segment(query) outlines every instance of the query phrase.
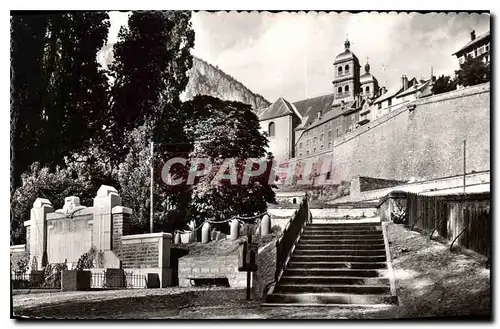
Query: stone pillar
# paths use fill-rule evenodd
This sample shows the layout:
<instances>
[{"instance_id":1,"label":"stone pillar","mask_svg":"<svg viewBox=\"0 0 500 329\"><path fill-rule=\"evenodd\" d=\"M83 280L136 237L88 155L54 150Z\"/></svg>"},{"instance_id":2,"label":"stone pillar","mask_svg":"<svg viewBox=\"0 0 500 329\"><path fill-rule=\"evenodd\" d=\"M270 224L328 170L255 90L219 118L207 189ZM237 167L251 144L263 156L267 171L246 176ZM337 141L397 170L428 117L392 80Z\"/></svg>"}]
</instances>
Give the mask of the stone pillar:
<instances>
[{"instance_id":1,"label":"stone pillar","mask_svg":"<svg viewBox=\"0 0 500 329\"><path fill-rule=\"evenodd\" d=\"M121 206L122 201L116 189L110 186L102 185L99 189L93 203L94 211L92 242L97 250L107 251L112 249L112 209L116 206Z\"/></svg>"},{"instance_id":2,"label":"stone pillar","mask_svg":"<svg viewBox=\"0 0 500 329\"><path fill-rule=\"evenodd\" d=\"M29 241L30 263L29 265L31 270L38 270L42 269L42 261L43 255L47 250L47 230L46 215L55 211L48 199L38 198L34 202L29 221L25 222L25 226L29 229L29 237L27 237L27 243ZM31 268L34 256L36 258L37 268Z\"/></svg>"},{"instance_id":3,"label":"stone pillar","mask_svg":"<svg viewBox=\"0 0 500 329\"><path fill-rule=\"evenodd\" d=\"M113 250L118 252L121 247L121 237L130 233L131 222L130 218L132 213L132 209L127 207L120 206L116 206L112 208L112 241L111 245Z\"/></svg>"},{"instance_id":4,"label":"stone pillar","mask_svg":"<svg viewBox=\"0 0 500 329\"><path fill-rule=\"evenodd\" d=\"M236 240L239 236L239 222L237 219L233 219L230 223L230 234L228 237L229 240Z\"/></svg>"},{"instance_id":5,"label":"stone pillar","mask_svg":"<svg viewBox=\"0 0 500 329\"><path fill-rule=\"evenodd\" d=\"M210 242L210 224L207 222L205 222L202 227L202 234L201 241L202 243L206 243Z\"/></svg>"},{"instance_id":6,"label":"stone pillar","mask_svg":"<svg viewBox=\"0 0 500 329\"><path fill-rule=\"evenodd\" d=\"M268 214L264 215L261 221L261 229L260 231L262 236L264 236L270 234L271 230L271 223L270 218Z\"/></svg>"}]
</instances>

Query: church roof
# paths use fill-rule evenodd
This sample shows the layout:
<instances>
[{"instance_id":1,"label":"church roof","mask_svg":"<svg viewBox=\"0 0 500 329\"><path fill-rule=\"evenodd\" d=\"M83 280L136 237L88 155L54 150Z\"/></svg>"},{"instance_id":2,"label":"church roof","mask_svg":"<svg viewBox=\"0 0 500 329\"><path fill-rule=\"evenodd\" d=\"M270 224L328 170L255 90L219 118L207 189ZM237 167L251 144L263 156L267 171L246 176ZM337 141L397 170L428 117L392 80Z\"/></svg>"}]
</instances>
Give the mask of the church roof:
<instances>
[{"instance_id":1,"label":"church roof","mask_svg":"<svg viewBox=\"0 0 500 329\"><path fill-rule=\"evenodd\" d=\"M345 49L345 51L336 56L334 63L334 64L345 61L353 59L356 59L357 61L357 57L348 49Z\"/></svg>"},{"instance_id":2,"label":"church roof","mask_svg":"<svg viewBox=\"0 0 500 329\"><path fill-rule=\"evenodd\" d=\"M364 74L360 76L360 82L361 84L370 82L374 81L378 81L377 80L371 73L364 73Z\"/></svg>"},{"instance_id":3,"label":"church roof","mask_svg":"<svg viewBox=\"0 0 500 329\"><path fill-rule=\"evenodd\" d=\"M275 118L287 115L294 114L294 111L291 104L286 100L282 97L279 97L275 102L268 107L260 114L259 119L261 121Z\"/></svg>"},{"instance_id":4,"label":"church roof","mask_svg":"<svg viewBox=\"0 0 500 329\"><path fill-rule=\"evenodd\" d=\"M293 104L297 110L303 117L302 123L297 127L307 128L313 121L317 119L318 113L320 110L323 116L331 110L331 106L333 102L334 98L334 93L328 94L295 102Z\"/></svg>"}]
</instances>

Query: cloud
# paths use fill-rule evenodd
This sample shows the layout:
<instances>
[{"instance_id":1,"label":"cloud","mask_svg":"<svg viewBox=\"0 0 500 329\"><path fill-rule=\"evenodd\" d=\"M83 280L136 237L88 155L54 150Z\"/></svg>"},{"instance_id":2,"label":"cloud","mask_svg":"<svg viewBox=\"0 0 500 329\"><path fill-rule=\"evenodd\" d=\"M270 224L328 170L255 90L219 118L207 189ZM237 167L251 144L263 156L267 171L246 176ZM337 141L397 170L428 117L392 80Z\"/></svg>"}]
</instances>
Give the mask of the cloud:
<instances>
[{"instance_id":1,"label":"cloud","mask_svg":"<svg viewBox=\"0 0 500 329\"><path fill-rule=\"evenodd\" d=\"M388 87L399 83L402 73L412 77L428 77L432 66L435 74L452 74L457 67L457 61L451 54L468 41L470 30L475 29L478 34L490 29L489 15L468 14L366 13L353 14L345 13L225 13L213 13L199 12L193 14L193 25L196 35L193 53L219 67L238 79L253 91L262 94L272 102L281 95L292 101L332 92L333 63L335 56L344 50L343 44L347 33L351 44L351 50L359 57L362 67L368 57L373 73L383 85L387 81ZM381 70L383 63L387 71Z\"/></svg>"}]
</instances>

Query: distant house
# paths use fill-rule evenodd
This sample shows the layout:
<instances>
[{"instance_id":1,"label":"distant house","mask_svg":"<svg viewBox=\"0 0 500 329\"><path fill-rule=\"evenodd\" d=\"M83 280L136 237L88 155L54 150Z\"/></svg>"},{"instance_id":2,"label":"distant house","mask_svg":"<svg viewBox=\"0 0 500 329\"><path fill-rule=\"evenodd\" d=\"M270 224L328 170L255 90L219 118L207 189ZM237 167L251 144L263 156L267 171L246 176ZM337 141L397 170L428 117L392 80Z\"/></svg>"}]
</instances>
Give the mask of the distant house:
<instances>
[{"instance_id":1,"label":"distant house","mask_svg":"<svg viewBox=\"0 0 500 329\"><path fill-rule=\"evenodd\" d=\"M432 79L424 80L417 80L416 78L408 79L406 75L403 75L401 79L401 84L393 87L376 99L373 104L375 108L372 119L375 119L400 108L408 103L417 99L431 95Z\"/></svg>"},{"instance_id":2,"label":"distant house","mask_svg":"<svg viewBox=\"0 0 500 329\"><path fill-rule=\"evenodd\" d=\"M458 60L459 65L464 63L467 56L470 56L474 58L478 57L482 59L486 63L490 62L490 30L476 37L474 29L470 34L470 41L452 55L456 56Z\"/></svg>"}]
</instances>

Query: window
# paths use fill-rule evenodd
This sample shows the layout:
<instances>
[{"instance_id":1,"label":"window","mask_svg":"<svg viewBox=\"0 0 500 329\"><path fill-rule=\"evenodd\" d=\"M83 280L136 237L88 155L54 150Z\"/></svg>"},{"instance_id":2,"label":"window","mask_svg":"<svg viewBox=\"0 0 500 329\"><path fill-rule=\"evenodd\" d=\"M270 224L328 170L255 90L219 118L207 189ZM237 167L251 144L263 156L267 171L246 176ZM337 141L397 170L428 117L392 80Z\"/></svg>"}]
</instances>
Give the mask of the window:
<instances>
[{"instance_id":1,"label":"window","mask_svg":"<svg viewBox=\"0 0 500 329\"><path fill-rule=\"evenodd\" d=\"M308 151L307 149L306 154L309 154L309 150Z\"/></svg>"},{"instance_id":2,"label":"window","mask_svg":"<svg viewBox=\"0 0 500 329\"><path fill-rule=\"evenodd\" d=\"M371 92L370 91L370 87L368 86L366 86L365 91L367 93Z\"/></svg>"},{"instance_id":3,"label":"window","mask_svg":"<svg viewBox=\"0 0 500 329\"><path fill-rule=\"evenodd\" d=\"M342 93L342 87L338 87L338 93Z\"/></svg>"},{"instance_id":4,"label":"window","mask_svg":"<svg viewBox=\"0 0 500 329\"><path fill-rule=\"evenodd\" d=\"M313 144L313 145L317 145L318 138L316 137L314 137Z\"/></svg>"},{"instance_id":5,"label":"window","mask_svg":"<svg viewBox=\"0 0 500 329\"><path fill-rule=\"evenodd\" d=\"M342 72L342 68L340 65L338 68L338 73L341 74Z\"/></svg>"},{"instance_id":6,"label":"window","mask_svg":"<svg viewBox=\"0 0 500 329\"><path fill-rule=\"evenodd\" d=\"M316 147L314 147L313 152L316 152Z\"/></svg>"},{"instance_id":7,"label":"window","mask_svg":"<svg viewBox=\"0 0 500 329\"><path fill-rule=\"evenodd\" d=\"M326 180L329 180L330 179L331 173L329 170L326 174Z\"/></svg>"},{"instance_id":8,"label":"window","mask_svg":"<svg viewBox=\"0 0 500 329\"><path fill-rule=\"evenodd\" d=\"M344 88L344 91L347 92L349 91L349 87L347 84Z\"/></svg>"},{"instance_id":9,"label":"window","mask_svg":"<svg viewBox=\"0 0 500 329\"><path fill-rule=\"evenodd\" d=\"M320 149L323 150L323 146L325 145L321 144Z\"/></svg>"},{"instance_id":10,"label":"window","mask_svg":"<svg viewBox=\"0 0 500 329\"><path fill-rule=\"evenodd\" d=\"M345 65L345 68L346 74L349 70L349 65Z\"/></svg>"},{"instance_id":11,"label":"window","mask_svg":"<svg viewBox=\"0 0 500 329\"><path fill-rule=\"evenodd\" d=\"M320 137L320 141L323 141L324 139L324 134L321 134Z\"/></svg>"},{"instance_id":12,"label":"window","mask_svg":"<svg viewBox=\"0 0 500 329\"><path fill-rule=\"evenodd\" d=\"M328 148L331 148L331 142L328 143Z\"/></svg>"},{"instance_id":13,"label":"window","mask_svg":"<svg viewBox=\"0 0 500 329\"><path fill-rule=\"evenodd\" d=\"M382 104L380 103L378 103L378 109L381 109L382 108Z\"/></svg>"},{"instance_id":14,"label":"window","mask_svg":"<svg viewBox=\"0 0 500 329\"><path fill-rule=\"evenodd\" d=\"M392 104L392 98L389 98L388 101L388 106L391 106Z\"/></svg>"},{"instance_id":15,"label":"window","mask_svg":"<svg viewBox=\"0 0 500 329\"><path fill-rule=\"evenodd\" d=\"M275 124L274 122L270 122L268 128L268 133L269 137L271 137L275 136Z\"/></svg>"},{"instance_id":16,"label":"window","mask_svg":"<svg viewBox=\"0 0 500 329\"><path fill-rule=\"evenodd\" d=\"M299 144L299 149L302 149L303 148L303 144L301 141Z\"/></svg>"},{"instance_id":17,"label":"window","mask_svg":"<svg viewBox=\"0 0 500 329\"><path fill-rule=\"evenodd\" d=\"M300 153L299 156L302 156L304 154Z\"/></svg>"},{"instance_id":18,"label":"window","mask_svg":"<svg viewBox=\"0 0 500 329\"><path fill-rule=\"evenodd\" d=\"M332 135L332 131L330 129L328 132L328 139L331 139Z\"/></svg>"},{"instance_id":19,"label":"window","mask_svg":"<svg viewBox=\"0 0 500 329\"><path fill-rule=\"evenodd\" d=\"M340 132L338 126L336 129L336 136L339 137L340 136Z\"/></svg>"},{"instance_id":20,"label":"window","mask_svg":"<svg viewBox=\"0 0 500 329\"><path fill-rule=\"evenodd\" d=\"M486 47L485 48L486 52L490 51L489 50L489 44L488 44L484 46Z\"/></svg>"},{"instance_id":21,"label":"window","mask_svg":"<svg viewBox=\"0 0 500 329\"><path fill-rule=\"evenodd\" d=\"M307 140L306 143L307 147L311 146L310 145L310 140Z\"/></svg>"}]
</instances>

